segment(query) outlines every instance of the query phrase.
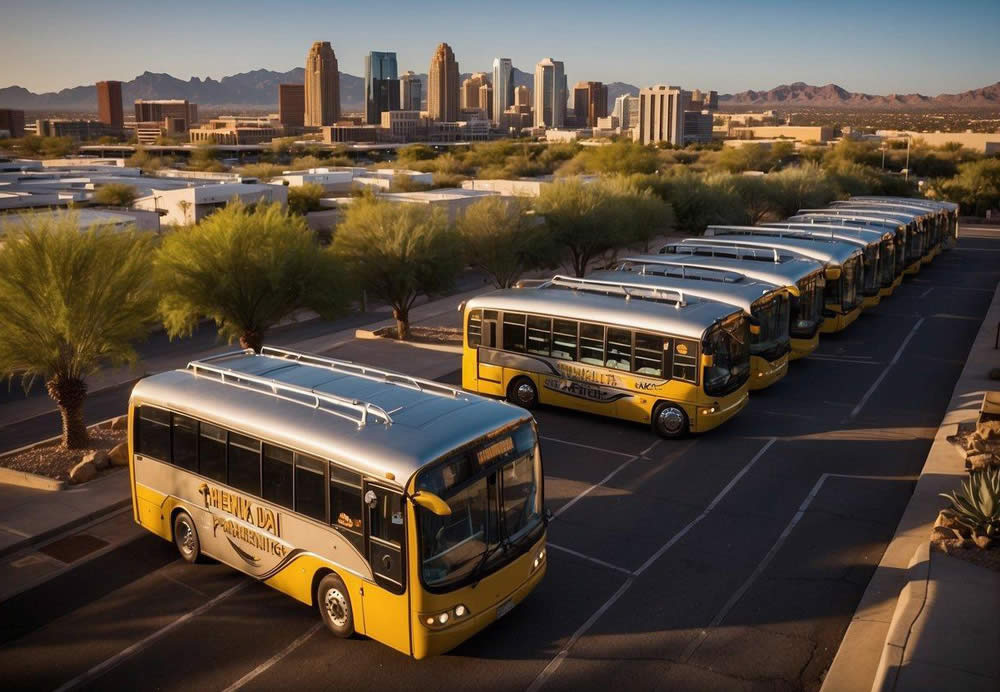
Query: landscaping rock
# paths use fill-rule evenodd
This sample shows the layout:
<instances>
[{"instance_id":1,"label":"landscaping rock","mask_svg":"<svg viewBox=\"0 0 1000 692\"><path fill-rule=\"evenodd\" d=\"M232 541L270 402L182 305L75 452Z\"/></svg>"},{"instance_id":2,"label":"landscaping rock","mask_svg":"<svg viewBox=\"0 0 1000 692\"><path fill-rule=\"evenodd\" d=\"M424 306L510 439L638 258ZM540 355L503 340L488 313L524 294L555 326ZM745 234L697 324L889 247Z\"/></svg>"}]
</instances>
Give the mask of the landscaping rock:
<instances>
[{"instance_id":1,"label":"landscaping rock","mask_svg":"<svg viewBox=\"0 0 1000 692\"><path fill-rule=\"evenodd\" d=\"M127 442L121 442L111 449L109 453L109 458L112 466L127 466L128 462L128 447Z\"/></svg>"},{"instance_id":2,"label":"landscaping rock","mask_svg":"<svg viewBox=\"0 0 1000 692\"><path fill-rule=\"evenodd\" d=\"M966 458L968 468L972 471L985 469L995 464L995 456L991 453L970 454Z\"/></svg>"},{"instance_id":3,"label":"landscaping rock","mask_svg":"<svg viewBox=\"0 0 1000 692\"><path fill-rule=\"evenodd\" d=\"M980 421L977 426L977 435L986 440L996 439L1000 438L1000 420Z\"/></svg>"},{"instance_id":4,"label":"landscaping rock","mask_svg":"<svg viewBox=\"0 0 1000 692\"><path fill-rule=\"evenodd\" d=\"M111 430L116 431L123 431L127 429L127 415L123 415L117 417L112 420L111 425Z\"/></svg>"},{"instance_id":5,"label":"landscaping rock","mask_svg":"<svg viewBox=\"0 0 1000 692\"><path fill-rule=\"evenodd\" d=\"M92 461L86 460L80 462L71 469L69 473L70 483L75 484L84 483L91 480L97 476L97 469Z\"/></svg>"},{"instance_id":6,"label":"landscaping rock","mask_svg":"<svg viewBox=\"0 0 1000 692\"><path fill-rule=\"evenodd\" d=\"M978 535L973 537L973 540L977 546L981 549L987 549L991 546L992 540L991 538L987 536Z\"/></svg>"},{"instance_id":7,"label":"landscaping rock","mask_svg":"<svg viewBox=\"0 0 1000 692\"><path fill-rule=\"evenodd\" d=\"M987 447L984 438L978 433L974 433L969 440L968 448L971 452L982 453L986 451Z\"/></svg>"},{"instance_id":8,"label":"landscaping rock","mask_svg":"<svg viewBox=\"0 0 1000 692\"><path fill-rule=\"evenodd\" d=\"M97 450L86 453L81 460L85 462L87 461L91 462L97 470L102 470L108 468L110 465L110 460L107 451L103 450Z\"/></svg>"}]
</instances>

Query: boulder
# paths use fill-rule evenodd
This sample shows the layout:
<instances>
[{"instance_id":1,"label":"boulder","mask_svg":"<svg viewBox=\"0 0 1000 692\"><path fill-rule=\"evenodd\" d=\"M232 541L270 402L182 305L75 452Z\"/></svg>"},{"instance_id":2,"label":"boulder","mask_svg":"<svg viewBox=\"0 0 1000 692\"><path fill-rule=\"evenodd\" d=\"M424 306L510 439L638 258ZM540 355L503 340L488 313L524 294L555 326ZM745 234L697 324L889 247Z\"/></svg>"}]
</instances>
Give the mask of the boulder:
<instances>
[{"instance_id":1,"label":"boulder","mask_svg":"<svg viewBox=\"0 0 1000 692\"><path fill-rule=\"evenodd\" d=\"M111 430L118 431L123 431L127 429L128 420L126 415L122 415L113 419L111 423Z\"/></svg>"},{"instance_id":2,"label":"boulder","mask_svg":"<svg viewBox=\"0 0 1000 692\"><path fill-rule=\"evenodd\" d=\"M966 463L969 470L972 471L986 469L995 464L995 456L991 453L970 454L966 458Z\"/></svg>"},{"instance_id":3,"label":"boulder","mask_svg":"<svg viewBox=\"0 0 1000 692\"><path fill-rule=\"evenodd\" d=\"M968 446L968 451L976 453L983 453L987 450L985 439L978 433L974 433L969 439Z\"/></svg>"},{"instance_id":4,"label":"boulder","mask_svg":"<svg viewBox=\"0 0 1000 692\"><path fill-rule=\"evenodd\" d=\"M977 434L986 440L996 439L1000 438L1000 420L988 420L979 422L977 426Z\"/></svg>"},{"instance_id":5,"label":"boulder","mask_svg":"<svg viewBox=\"0 0 1000 692\"><path fill-rule=\"evenodd\" d=\"M109 453L110 462L112 466L128 466L128 442L121 442L111 449Z\"/></svg>"},{"instance_id":6,"label":"boulder","mask_svg":"<svg viewBox=\"0 0 1000 692\"><path fill-rule=\"evenodd\" d=\"M86 460L78 463L70 470L69 479L71 484L77 484L84 483L91 480L97 476L97 469L92 461Z\"/></svg>"},{"instance_id":7,"label":"boulder","mask_svg":"<svg viewBox=\"0 0 1000 692\"><path fill-rule=\"evenodd\" d=\"M110 465L110 459L107 451L103 450L95 450L87 453L83 456L82 461L90 461L98 471L108 468Z\"/></svg>"}]
</instances>

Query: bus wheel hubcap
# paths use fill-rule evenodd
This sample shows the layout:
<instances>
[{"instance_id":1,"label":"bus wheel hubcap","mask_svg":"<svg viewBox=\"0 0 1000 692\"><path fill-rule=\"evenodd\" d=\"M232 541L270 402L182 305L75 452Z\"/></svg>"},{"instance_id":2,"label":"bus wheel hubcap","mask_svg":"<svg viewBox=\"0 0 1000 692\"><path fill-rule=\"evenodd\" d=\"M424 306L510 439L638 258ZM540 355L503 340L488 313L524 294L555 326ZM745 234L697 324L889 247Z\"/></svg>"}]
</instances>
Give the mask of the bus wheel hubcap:
<instances>
[{"instance_id":1,"label":"bus wheel hubcap","mask_svg":"<svg viewBox=\"0 0 1000 692\"><path fill-rule=\"evenodd\" d=\"M519 385L516 389L516 395L519 401L524 404L529 404L533 402L535 397L534 387L530 384L525 382Z\"/></svg>"},{"instance_id":2,"label":"bus wheel hubcap","mask_svg":"<svg viewBox=\"0 0 1000 692\"><path fill-rule=\"evenodd\" d=\"M670 433L676 433L681 430L683 422L683 415L681 411L674 407L664 407L660 412L658 416L658 423L662 429Z\"/></svg>"},{"instance_id":3,"label":"bus wheel hubcap","mask_svg":"<svg viewBox=\"0 0 1000 692\"><path fill-rule=\"evenodd\" d=\"M187 553L193 552L195 545L194 533L192 528L186 520L181 520L179 523L179 530L182 549Z\"/></svg>"},{"instance_id":4,"label":"bus wheel hubcap","mask_svg":"<svg viewBox=\"0 0 1000 692\"><path fill-rule=\"evenodd\" d=\"M325 607L328 615L332 622L338 627L342 627L346 625L347 621L347 604L343 595L336 589L331 589L327 591L325 599Z\"/></svg>"}]
</instances>

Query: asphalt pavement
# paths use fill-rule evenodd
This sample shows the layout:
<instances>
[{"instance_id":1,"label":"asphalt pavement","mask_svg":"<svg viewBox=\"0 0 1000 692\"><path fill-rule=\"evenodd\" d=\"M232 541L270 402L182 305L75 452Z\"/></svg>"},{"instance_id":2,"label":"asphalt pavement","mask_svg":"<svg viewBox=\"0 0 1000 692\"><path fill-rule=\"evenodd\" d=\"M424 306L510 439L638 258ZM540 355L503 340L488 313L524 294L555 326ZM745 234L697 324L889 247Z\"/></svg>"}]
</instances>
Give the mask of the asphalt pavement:
<instances>
[{"instance_id":1,"label":"asphalt pavement","mask_svg":"<svg viewBox=\"0 0 1000 692\"><path fill-rule=\"evenodd\" d=\"M758 394L738 417L706 435L675 442L660 441L645 427L552 408L537 410L545 468L547 505L556 515L549 532L548 574L534 594L503 619L447 655L417 662L363 637L339 641L317 626L316 612L219 564L190 566L177 560L172 544L146 535L0 605L0 663L5 689L344 689L495 690L666 689L817 690L903 510L1000 275L1000 232L971 233L841 335L824 335L816 355L793 363L785 380ZM120 393L87 405L121 411Z\"/></svg>"}]
</instances>

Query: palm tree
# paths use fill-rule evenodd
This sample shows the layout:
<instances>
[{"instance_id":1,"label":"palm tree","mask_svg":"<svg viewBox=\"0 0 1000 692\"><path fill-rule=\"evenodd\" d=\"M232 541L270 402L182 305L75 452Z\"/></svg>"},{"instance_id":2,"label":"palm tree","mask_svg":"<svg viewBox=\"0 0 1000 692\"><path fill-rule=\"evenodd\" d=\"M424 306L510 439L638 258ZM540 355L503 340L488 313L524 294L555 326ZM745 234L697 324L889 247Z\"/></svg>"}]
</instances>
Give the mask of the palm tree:
<instances>
[{"instance_id":1,"label":"palm tree","mask_svg":"<svg viewBox=\"0 0 1000 692\"><path fill-rule=\"evenodd\" d=\"M160 302L159 309L170 337L189 335L200 320L208 318L215 320L220 335L231 342L238 339L241 347L260 351L267 330L300 308L311 308L325 316L332 316L344 308L350 295L344 275L334 257L320 249L314 235L302 217L290 215L277 204L249 207L235 201L193 227L178 229L166 236L154 262Z\"/></svg>"},{"instance_id":2,"label":"palm tree","mask_svg":"<svg viewBox=\"0 0 1000 692\"><path fill-rule=\"evenodd\" d=\"M62 419L62 444L69 449L85 448L90 442L82 413L87 390L85 378L107 362L114 365L134 362L137 357L132 344L145 336L154 321L156 303L150 276L152 242L134 231L117 231L103 227L80 231L77 215L69 211L56 214L23 215L20 224L4 236L0 253L0 374L8 378L19 377L27 390L37 376L44 379L49 396L57 403Z\"/></svg>"}]
</instances>

